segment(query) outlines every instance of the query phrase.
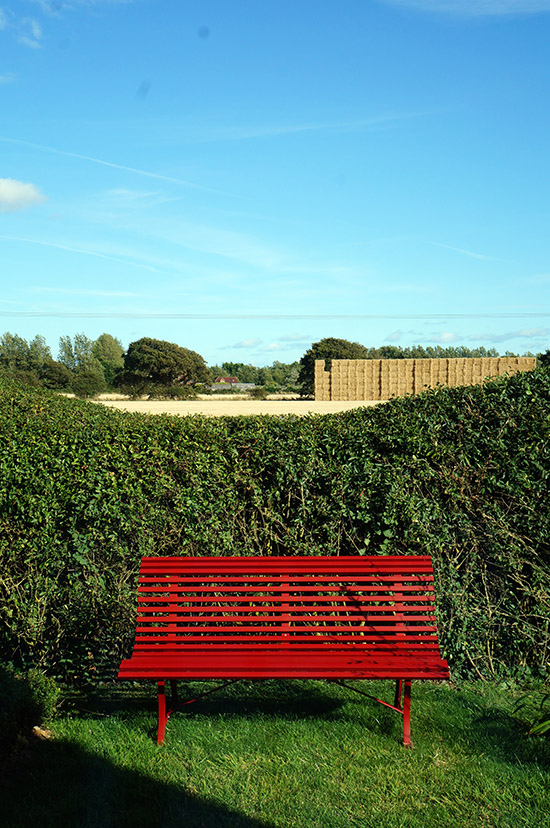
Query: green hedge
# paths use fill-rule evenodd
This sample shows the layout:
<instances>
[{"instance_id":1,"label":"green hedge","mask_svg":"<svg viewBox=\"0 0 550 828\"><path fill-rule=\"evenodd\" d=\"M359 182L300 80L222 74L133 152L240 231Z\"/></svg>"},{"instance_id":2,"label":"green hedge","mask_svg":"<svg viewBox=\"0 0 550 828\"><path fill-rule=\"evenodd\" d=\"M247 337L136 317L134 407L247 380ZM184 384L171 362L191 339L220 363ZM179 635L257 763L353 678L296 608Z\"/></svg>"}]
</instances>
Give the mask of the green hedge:
<instances>
[{"instance_id":1,"label":"green hedge","mask_svg":"<svg viewBox=\"0 0 550 828\"><path fill-rule=\"evenodd\" d=\"M540 370L471 387L442 389L332 416L184 417L132 415L3 381L0 387L0 658L29 667L36 665L61 678L78 680L113 674L132 639L137 572L141 555L201 555L432 554L437 574L438 610L442 642L454 674L504 675L543 668L547 659L550 567L548 491L550 487L550 372Z\"/></svg>"},{"instance_id":2,"label":"green hedge","mask_svg":"<svg viewBox=\"0 0 550 828\"><path fill-rule=\"evenodd\" d=\"M55 714L60 692L53 679L44 675L39 669L32 669L25 674L6 666L0 665L0 768L20 740L25 740L30 734L32 727L41 724Z\"/></svg>"}]
</instances>

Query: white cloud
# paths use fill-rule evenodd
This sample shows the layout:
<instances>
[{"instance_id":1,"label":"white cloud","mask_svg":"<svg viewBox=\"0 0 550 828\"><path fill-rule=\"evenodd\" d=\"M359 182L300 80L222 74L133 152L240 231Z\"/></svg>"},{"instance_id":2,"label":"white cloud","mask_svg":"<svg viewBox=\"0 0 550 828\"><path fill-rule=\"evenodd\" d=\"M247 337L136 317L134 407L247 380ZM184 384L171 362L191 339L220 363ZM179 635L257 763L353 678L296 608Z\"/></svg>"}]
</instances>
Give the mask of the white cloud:
<instances>
[{"instance_id":1,"label":"white cloud","mask_svg":"<svg viewBox=\"0 0 550 828\"><path fill-rule=\"evenodd\" d=\"M8 17L6 12L1 7L0 10L0 30L7 28L8 24Z\"/></svg>"},{"instance_id":2,"label":"white cloud","mask_svg":"<svg viewBox=\"0 0 550 828\"><path fill-rule=\"evenodd\" d=\"M42 203L47 200L46 196L34 185L7 178L0 178L0 213L7 213Z\"/></svg>"},{"instance_id":3,"label":"white cloud","mask_svg":"<svg viewBox=\"0 0 550 828\"><path fill-rule=\"evenodd\" d=\"M518 330L514 330L498 334L487 332L468 337L472 341L483 341L493 343L499 343L514 339L537 340L547 340L550 335L550 330L547 328L526 328Z\"/></svg>"},{"instance_id":4,"label":"white cloud","mask_svg":"<svg viewBox=\"0 0 550 828\"><path fill-rule=\"evenodd\" d=\"M256 347L261 344L262 340L257 338L251 338L249 339L245 339L233 344L234 345L228 346L233 348L244 349Z\"/></svg>"},{"instance_id":5,"label":"white cloud","mask_svg":"<svg viewBox=\"0 0 550 828\"><path fill-rule=\"evenodd\" d=\"M462 340L464 336L448 331L443 331L445 332L436 333L427 338L427 341L435 342L441 344L450 344Z\"/></svg>"},{"instance_id":6,"label":"white cloud","mask_svg":"<svg viewBox=\"0 0 550 828\"><path fill-rule=\"evenodd\" d=\"M399 329L398 329L391 332L386 336L384 341L391 342L395 342L399 341L402 337L403 335L403 331Z\"/></svg>"},{"instance_id":7,"label":"white cloud","mask_svg":"<svg viewBox=\"0 0 550 828\"><path fill-rule=\"evenodd\" d=\"M312 343L312 336L308 334L287 334L289 335L284 335L279 338L279 342L300 343Z\"/></svg>"},{"instance_id":8,"label":"white cloud","mask_svg":"<svg viewBox=\"0 0 550 828\"><path fill-rule=\"evenodd\" d=\"M386 4L428 12L444 13L465 17L496 16L544 13L550 11L550 0L380 0Z\"/></svg>"},{"instance_id":9,"label":"white cloud","mask_svg":"<svg viewBox=\"0 0 550 828\"><path fill-rule=\"evenodd\" d=\"M6 73L8 74L0 75L0 85L4 85L9 84L15 81L16 77L17 76L13 73ZM1 25L0 28L1 30Z\"/></svg>"},{"instance_id":10,"label":"white cloud","mask_svg":"<svg viewBox=\"0 0 550 828\"><path fill-rule=\"evenodd\" d=\"M64 0L31 0L34 4L39 6L43 12L49 15L58 16L62 10L70 7L68 2Z\"/></svg>"},{"instance_id":11,"label":"white cloud","mask_svg":"<svg viewBox=\"0 0 550 828\"><path fill-rule=\"evenodd\" d=\"M42 28L39 22L34 18L22 18L19 24L19 32L17 39L20 44L36 49L42 47L40 42L43 36Z\"/></svg>"}]
</instances>

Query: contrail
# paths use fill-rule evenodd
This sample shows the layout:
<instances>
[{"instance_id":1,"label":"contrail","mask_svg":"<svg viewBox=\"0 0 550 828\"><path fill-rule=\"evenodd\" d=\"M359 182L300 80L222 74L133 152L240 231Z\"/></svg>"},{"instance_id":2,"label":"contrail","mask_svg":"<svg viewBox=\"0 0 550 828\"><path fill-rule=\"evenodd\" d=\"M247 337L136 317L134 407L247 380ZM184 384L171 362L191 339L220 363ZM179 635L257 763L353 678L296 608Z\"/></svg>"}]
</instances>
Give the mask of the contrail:
<instances>
[{"instance_id":1,"label":"contrail","mask_svg":"<svg viewBox=\"0 0 550 828\"><path fill-rule=\"evenodd\" d=\"M203 191L225 195L231 195L231 194L188 181L136 168L126 166L96 158L37 144L23 140L4 136L0 136L0 141L25 146L42 151L89 162L147 177L168 182Z\"/></svg>"},{"instance_id":2,"label":"contrail","mask_svg":"<svg viewBox=\"0 0 550 828\"><path fill-rule=\"evenodd\" d=\"M108 260L145 269L158 274L159 271L151 266L134 261L130 259L123 259L89 250L77 248L57 243L38 240L28 238L5 235L0 234L0 239L40 245L91 256Z\"/></svg>"},{"instance_id":3,"label":"contrail","mask_svg":"<svg viewBox=\"0 0 550 828\"><path fill-rule=\"evenodd\" d=\"M281 320L285 319L308 320L325 320L338 319L361 320L435 320L478 319L514 319L543 318L550 317L550 312L498 313L463 313L411 314L296 314L274 313L270 314L252 313L159 313L137 312L126 313L114 312L66 312L44 311L5 311L0 309L0 316L21 317L91 318L118 319L179 319L198 320L209 319L213 320L222 319L249 320Z\"/></svg>"}]
</instances>

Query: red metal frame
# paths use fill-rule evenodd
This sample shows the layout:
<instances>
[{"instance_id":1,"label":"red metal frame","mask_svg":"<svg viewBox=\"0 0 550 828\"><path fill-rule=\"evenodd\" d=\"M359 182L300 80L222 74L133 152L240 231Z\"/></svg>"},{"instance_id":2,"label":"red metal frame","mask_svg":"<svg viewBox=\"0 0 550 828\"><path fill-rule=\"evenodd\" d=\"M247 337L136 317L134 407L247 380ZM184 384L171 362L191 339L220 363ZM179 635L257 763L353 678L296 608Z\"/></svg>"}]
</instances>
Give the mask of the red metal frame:
<instances>
[{"instance_id":1,"label":"red metal frame","mask_svg":"<svg viewBox=\"0 0 550 828\"><path fill-rule=\"evenodd\" d=\"M176 679L222 680L295 678L326 679L342 684L342 679L392 679L396 681L393 705L348 685L342 685L376 700L403 716L403 744L410 745L411 679L449 679L448 666L439 653L434 611L434 578L429 556L346 556L342 557L143 558L139 578L136 638L132 657L121 662L119 679L153 679L158 682L158 743L163 743L167 719L178 707ZM165 680L172 681L172 704L166 705ZM202 692L198 698L220 688Z\"/></svg>"}]
</instances>

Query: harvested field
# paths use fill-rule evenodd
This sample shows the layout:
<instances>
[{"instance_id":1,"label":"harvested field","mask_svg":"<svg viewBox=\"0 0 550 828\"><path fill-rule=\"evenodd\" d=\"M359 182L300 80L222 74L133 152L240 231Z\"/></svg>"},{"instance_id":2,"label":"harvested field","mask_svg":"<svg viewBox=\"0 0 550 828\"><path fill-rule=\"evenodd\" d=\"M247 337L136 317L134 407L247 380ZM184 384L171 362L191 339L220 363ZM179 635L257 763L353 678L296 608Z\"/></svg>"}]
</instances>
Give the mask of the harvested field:
<instances>
[{"instance_id":1,"label":"harvested field","mask_svg":"<svg viewBox=\"0 0 550 828\"><path fill-rule=\"evenodd\" d=\"M267 415L280 415L291 414L298 415L336 413L354 408L375 405L380 401L317 401L297 398L293 399L269 398L263 401L251 399L247 397L208 396L195 400L172 401L162 400L132 400L111 395L103 395L95 401L111 408L132 412L155 414L167 414L182 416L198 414L210 416Z\"/></svg>"}]
</instances>

